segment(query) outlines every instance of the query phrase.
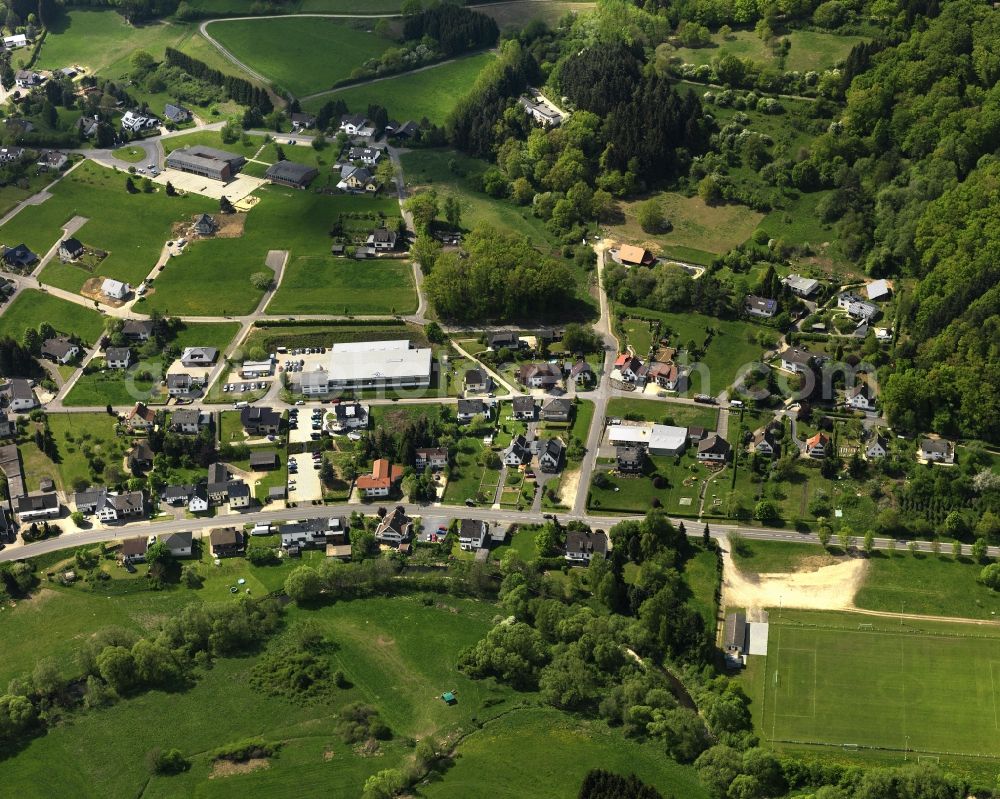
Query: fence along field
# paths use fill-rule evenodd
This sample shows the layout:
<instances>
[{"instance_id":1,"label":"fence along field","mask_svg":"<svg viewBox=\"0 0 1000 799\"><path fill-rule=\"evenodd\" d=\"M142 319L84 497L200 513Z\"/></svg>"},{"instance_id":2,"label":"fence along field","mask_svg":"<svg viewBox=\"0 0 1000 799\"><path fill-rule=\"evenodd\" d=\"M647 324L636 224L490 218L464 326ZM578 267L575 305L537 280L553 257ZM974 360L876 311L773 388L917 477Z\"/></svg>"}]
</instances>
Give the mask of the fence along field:
<instances>
[{"instance_id":1,"label":"fence along field","mask_svg":"<svg viewBox=\"0 0 1000 799\"><path fill-rule=\"evenodd\" d=\"M1000 757L1000 628L963 624L919 623L846 614L819 614L784 610L780 617L772 612L769 649L759 694L761 734L771 742L821 744L851 748L871 748L922 753Z\"/></svg>"}]
</instances>

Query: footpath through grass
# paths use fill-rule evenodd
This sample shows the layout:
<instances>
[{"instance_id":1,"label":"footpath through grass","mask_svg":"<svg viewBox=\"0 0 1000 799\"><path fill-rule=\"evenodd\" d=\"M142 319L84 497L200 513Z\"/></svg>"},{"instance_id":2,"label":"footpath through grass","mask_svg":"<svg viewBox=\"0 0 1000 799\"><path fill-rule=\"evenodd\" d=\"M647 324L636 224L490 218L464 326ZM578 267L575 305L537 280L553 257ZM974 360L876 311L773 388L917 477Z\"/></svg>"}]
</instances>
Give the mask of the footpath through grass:
<instances>
[{"instance_id":1,"label":"footpath through grass","mask_svg":"<svg viewBox=\"0 0 1000 799\"><path fill-rule=\"evenodd\" d=\"M1000 629L966 624L903 621L852 614L771 610L768 651L764 668L757 668L752 687L754 719L762 737L769 741L825 744L837 747L847 744L934 753L1000 756L995 709L1000 689Z\"/></svg>"}]
</instances>

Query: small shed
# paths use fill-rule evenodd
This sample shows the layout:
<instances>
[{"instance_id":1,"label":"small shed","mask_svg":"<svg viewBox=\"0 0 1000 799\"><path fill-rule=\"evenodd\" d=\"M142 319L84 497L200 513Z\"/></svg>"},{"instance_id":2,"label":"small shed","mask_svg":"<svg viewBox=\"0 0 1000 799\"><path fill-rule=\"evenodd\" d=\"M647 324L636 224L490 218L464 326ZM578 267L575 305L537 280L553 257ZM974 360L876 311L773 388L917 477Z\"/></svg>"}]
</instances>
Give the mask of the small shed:
<instances>
[{"instance_id":1,"label":"small shed","mask_svg":"<svg viewBox=\"0 0 1000 799\"><path fill-rule=\"evenodd\" d=\"M447 691L441 695L442 701L449 705L453 705L457 703L457 698L455 694L451 691Z\"/></svg>"}]
</instances>

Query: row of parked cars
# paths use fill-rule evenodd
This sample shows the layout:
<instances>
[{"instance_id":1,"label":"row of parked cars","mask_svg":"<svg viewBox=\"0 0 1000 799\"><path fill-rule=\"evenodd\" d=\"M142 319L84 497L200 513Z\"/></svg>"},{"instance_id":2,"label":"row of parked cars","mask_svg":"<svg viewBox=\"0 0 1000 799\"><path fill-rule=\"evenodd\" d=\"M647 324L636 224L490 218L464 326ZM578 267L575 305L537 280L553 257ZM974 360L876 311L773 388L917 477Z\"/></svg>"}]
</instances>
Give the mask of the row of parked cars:
<instances>
[{"instance_id":1,"label":"row of parked cars","mask_svg":"<svg viewBox=\"0 0 1000 799\"><path fill-rule=\"evenodd\" d=\"M250 382L248 383L230 383L223 386L223 392L245 392L255 390L261 390L267 388L267 382Z\"/></svg>"}]
</instances>

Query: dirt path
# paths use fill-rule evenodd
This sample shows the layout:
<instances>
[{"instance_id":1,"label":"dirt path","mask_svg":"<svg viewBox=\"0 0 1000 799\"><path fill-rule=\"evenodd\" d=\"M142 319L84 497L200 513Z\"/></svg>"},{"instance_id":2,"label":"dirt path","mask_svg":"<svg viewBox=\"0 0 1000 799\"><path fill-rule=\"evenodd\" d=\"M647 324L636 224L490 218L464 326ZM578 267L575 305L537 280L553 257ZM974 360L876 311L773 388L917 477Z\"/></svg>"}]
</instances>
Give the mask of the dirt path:
<instances>
[{"instance_id":1,"label":"dirt path","mask_svg":"<svg viewBox=\"0 0 1000 799\"><path fill-rule=\"evenodd\" d=\"M760 609L772 607L783 607L824 610L856 610L852 600L863 583L869 562L861 558L854 558L804 572L750 575L745 574L736 567L727 541L723 549L723 563L722 603L727 607L744 607L750 609Z\"/></svg>"}]
</instances>

